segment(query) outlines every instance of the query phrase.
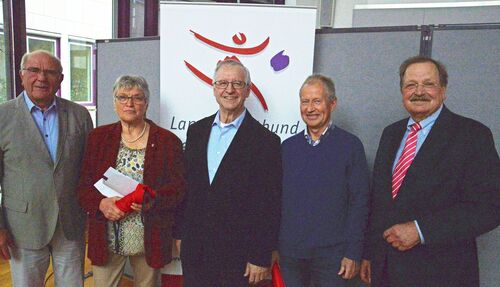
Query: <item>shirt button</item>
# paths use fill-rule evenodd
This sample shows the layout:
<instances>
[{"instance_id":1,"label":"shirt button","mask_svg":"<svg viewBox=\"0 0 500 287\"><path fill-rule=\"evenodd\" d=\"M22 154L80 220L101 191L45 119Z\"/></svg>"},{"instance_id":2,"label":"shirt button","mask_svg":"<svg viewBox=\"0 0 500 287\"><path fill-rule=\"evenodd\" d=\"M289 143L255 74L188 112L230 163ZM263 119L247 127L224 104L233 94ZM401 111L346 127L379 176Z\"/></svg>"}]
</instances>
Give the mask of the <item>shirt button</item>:
<instances>
[{"instance_id":1,"label":"shirt button","mask_svg":"<svg viewBox=\"0 0 500 287\"><path fill-rule=\"evenodd\" d=\"M48 137L47 133L45 136L46 137Z\"/></svg>"}]
</instances>

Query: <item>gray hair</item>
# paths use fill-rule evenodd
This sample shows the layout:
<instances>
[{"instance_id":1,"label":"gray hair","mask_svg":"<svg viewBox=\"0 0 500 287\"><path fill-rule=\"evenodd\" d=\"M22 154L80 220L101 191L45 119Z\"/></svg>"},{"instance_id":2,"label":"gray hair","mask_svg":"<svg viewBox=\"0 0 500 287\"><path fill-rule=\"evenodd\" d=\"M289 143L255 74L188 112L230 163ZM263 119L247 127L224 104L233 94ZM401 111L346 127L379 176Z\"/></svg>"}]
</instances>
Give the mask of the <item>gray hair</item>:
<instances>
[{"instance_id":1,"label":"gray hair","mask_svg":"<svg viewBox=\"0 0 500 287\"><path fill-rule=\"evenodd\" d=\"M26 66L25 68L26 63L31 56L38 54L43 54L50 57L51 59L57 63L58 67L58 70L61 74L63 71L62 65L60 61L60 60L49 52L44 50L36 50L34 51L25 53L22 57L20 65L20 69L21 71L26 68Z\"/></svg>"},{"instance_id":2,"label":"gray hair","mask_svg":"<svg viewBox=\"0 0 500 287\"><path fill-rule=\"evenodd\" d=\"M337 99L335 92L335 86L333 81L331 78L321 74L313 74L309 76L308 76L302 85L300 89L299 94L301 93L304 86L312 84L320 83L322 84L324 88L324 92L329 100L330 101L336 101Z\"/></svg>"},{"instance_id":3,"label":"gray hair","mask_svg":"<svg viewBox=\"0 0 500 287\"><path fill-rule=\"evenodd\" d=\"M116 96L119 89L125 88L126 89L139 88L144 94L146 102L149 103L149 97L150 95L149 86L145 78L141 76L127 75L123 75L119 77L118 77L113 86L113 96Z\"/></svg>"},{"instance_id":4,"label":"gray hair","mask_svg":"<svg viewBox=\"0 0 500 287\"><path fill-rule=\"evenodd\" d=\"M239 67L244 71L245 75L245 80L247 87L251 85L251 79L249 70L240 62L236 60L232 59L225 59L227 60L219 61L217 64L214 72L213 81L214 83L216 80L217 72L218 72L220 68L224 66Z\"/></svg>"}]
</instances>

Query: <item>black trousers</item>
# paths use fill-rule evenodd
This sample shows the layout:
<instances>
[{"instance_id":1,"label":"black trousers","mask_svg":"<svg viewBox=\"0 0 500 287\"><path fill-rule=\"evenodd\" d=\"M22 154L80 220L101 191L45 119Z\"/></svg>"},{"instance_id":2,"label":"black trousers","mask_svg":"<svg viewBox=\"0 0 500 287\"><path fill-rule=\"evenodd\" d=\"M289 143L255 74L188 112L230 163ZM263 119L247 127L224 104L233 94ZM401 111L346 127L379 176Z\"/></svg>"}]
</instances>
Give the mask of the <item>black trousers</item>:
<instances>
[{"instance_id":1,"label":"black trousers","mask_svg":"<svg viewBox=\"0 0 500 287\"><path fill-rule=\"evenodd\" d=\"M202 257L195 261L195 262L183 260L182 262L183 276L183 287L249 287L248 277L244 277L245 266L226 267L217 266L208 260L204 260Z\"/></svg>"}]
</instances>

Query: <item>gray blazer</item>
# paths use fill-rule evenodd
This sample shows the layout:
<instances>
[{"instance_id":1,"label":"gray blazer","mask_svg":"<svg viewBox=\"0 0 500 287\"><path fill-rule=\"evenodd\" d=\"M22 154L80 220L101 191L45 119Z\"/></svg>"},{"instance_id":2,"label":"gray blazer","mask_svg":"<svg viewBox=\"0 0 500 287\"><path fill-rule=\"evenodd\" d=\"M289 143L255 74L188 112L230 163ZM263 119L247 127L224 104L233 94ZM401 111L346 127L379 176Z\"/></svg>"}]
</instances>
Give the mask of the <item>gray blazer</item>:
<instances>
[{"instance_id":1,"label":"gray blazer","mask_svg":"<svg viewBox=\"0 0 500 287\"><path fill-rule=\"evenodd\" d=\"M78 204L76 192L81 164L88 133L92 130L93 126L91 118L86 108L56 96L56 103L58 111L59 129L58 147L55 164L52 160L42 137L21 94L16 98L0 105L0 182L2 197L0 208L0 228L7 229L12 236L16 246L21 248L38 249L47 245L52 238L59 220L66 238L72 240L82 238L85 225L84 214Z\"/></svg>"}]
</instances>

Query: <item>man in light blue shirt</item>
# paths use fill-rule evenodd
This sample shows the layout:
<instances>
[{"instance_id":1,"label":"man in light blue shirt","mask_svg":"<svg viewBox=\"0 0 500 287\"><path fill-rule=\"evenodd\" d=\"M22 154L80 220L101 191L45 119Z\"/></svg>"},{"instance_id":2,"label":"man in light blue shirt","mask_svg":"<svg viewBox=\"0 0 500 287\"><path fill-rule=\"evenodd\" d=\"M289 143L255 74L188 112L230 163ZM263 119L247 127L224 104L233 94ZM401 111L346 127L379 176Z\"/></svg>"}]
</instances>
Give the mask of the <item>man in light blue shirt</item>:
<instances>
[{"instance_id":1,"label":"man in light blue shirt","mask_svg":"<svg viewBox=\"0 0 500 287\"><path fill-rule=\"evenodd\" d=\"M35 122L46 145L51 157L53 162L55 162L56 156L59 124L58 120L57 113L56 101L53 101L51 105L46 109L44 110L34 104L29 97L25 90L22 94L24 98L26 104Z\"/></svg>"},{"instance_id":2,"label":"man in light blue shirt","mask_svg":"<svg viewBox=\"0 0 500 287\"><path fill-rule=\"evenodd\" d=\"M233 139L245 116L247 110L244 110L236 119L229 123L225 123L221 122L219 116L220 112L217 112L212 127L208 144L207 160L210 183L212 183L213 179L222 160Z\"/></svg>"},{"instance_id":3,"label":"man in light blue shirt","mask_svg":"<svg viewBox=\"0 0 500 287\"><path fill-rule=\"evenodd\" d=\"M498 194L500 187L500 162L490 129L477 121L453 113L445 105L448 77L445 66L437 60L417 55L406 60L400 65L400 83L403 105L410 117L391 124L383 130L374 165L373 174L370 224L365 252L360 273L362 280L374 287L439 287L446 286L479 287L479 271L476 242L476 237L497 227L500 222L500 204Z\"/></svg>"},{"instance_id":4,"label":"man in light blue shirt","mask_svg":"<svg viewBox=\"0 0 500 287\"><path fill-rule=\"evenodd\" d=\"M0 105L0 182L2 197L0 208L0 257L9 260L13 287L24 286L43 287L50 260L53 266L55 282L56 286L83 286L84 238L85 217L78 204L76 190L82 158L87 136L94 125L86 108L55 96L64 77L60 60L45 51L34 51L23 56L19 73L24 90L17 98Z\"/></svg>"},{"instance_id":5,"label":"man in light blue shirt","mask_svg":"<svg viewBox=\"0 0 500 287\"><path fill-rule=\"evenodd\" d=\"M218 112L191 125L188 130L185 153L186 175L188 186L184 207L175 223L180 226L174 237L182 240L181 256L183 271L183 283L185 287L204 287L208 286L229 287L244 287L258 283L269 274L272 251L277 249L279 222L281 182L281 170L280 139L254 119L243 104L250 94L251 81L249 70L238 61L232 60L225 60L218 63L214 74L213 85L214 95L219 107Z\"/></svg>"},{"instance_id":6,"label":"man in light blue shirt","mask_svg":"<svg viewBox=\"0 0 500 287\"><path fill-rule=\"evenodd\" d=\"M421 147L431 130L443 107L442 104L436 111L426 118L419 122L421 128L418 134L416 148L416 155ZM403 151L404 145L406 141L412 125L416 123L414 119L411 116L408 120L407 128L402 140L400 146L396 155L396 159L399 159ZM423 235L418 224L417 220L414 220L415 226L418 232L420 238L421 244L425 244L425 240ZM393 173L398 161L395 160L393 164L393 169L392 167Z\"/></svg>"}]
</instances>

